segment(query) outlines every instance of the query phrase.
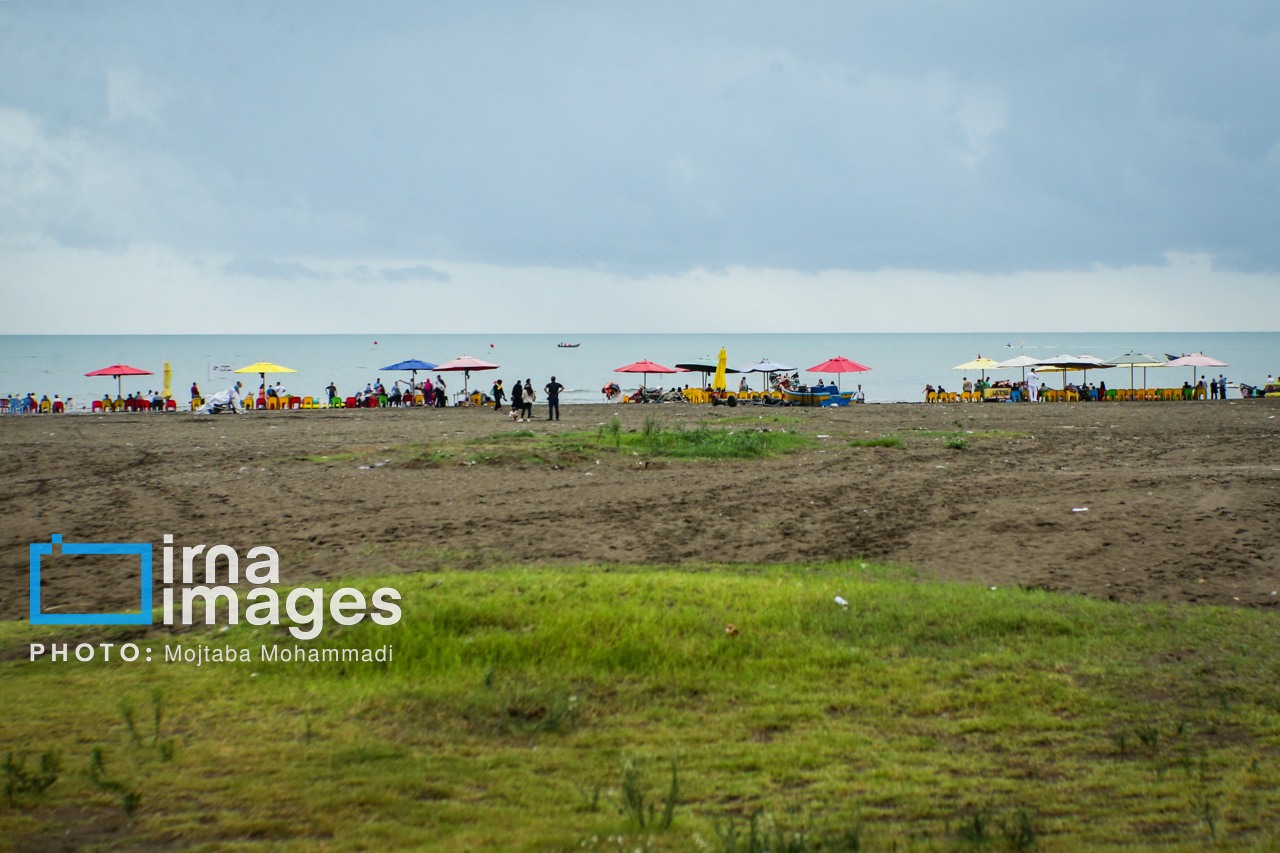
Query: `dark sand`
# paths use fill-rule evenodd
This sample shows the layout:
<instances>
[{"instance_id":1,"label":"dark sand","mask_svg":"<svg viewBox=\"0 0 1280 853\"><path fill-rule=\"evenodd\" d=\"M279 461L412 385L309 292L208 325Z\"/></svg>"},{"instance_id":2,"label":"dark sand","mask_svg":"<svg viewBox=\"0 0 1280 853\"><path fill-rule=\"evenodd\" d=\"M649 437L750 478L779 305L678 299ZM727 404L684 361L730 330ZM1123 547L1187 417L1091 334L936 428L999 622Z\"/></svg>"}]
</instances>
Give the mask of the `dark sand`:
<instances>
[{"instance_id":1,"label":"dark sand","mask_svg":"<svg viewBox=\"0 0 1280 853\"><path fill-rule=\"evenodd\" d=\"M200 418L190 414L0 417L0 619L24 619L28 609L28 546L61 532L67 541L155 543L168 532L178 545L227 543L243 553L259 543L279 550L284 584L337 576L496 564L794 562L857 558L903 562L939 579L1043 588L1118 600L1195 602L1257 607L1280 604L1280 453L1280 400L1234 402L1010 405L873 405L827 410L601 405L565 407L563 421L527 424L539 434L592 429L618 411L627 429L639 427L646 415L686 424L755 415L797 417L800 425L762 421L758 425L823 435L816 450L760 461L650 463L628 453L559 453L537 463L515 451L483 450L478 464L466 464L465 440L525 428L487 410L276 411ZM45 609L66 612L117 608L135 597L121 565L105 561L82 570L51 562L45 573ZM945 449L942 438L907 438L908 449L850 448L846 441L892 431L955 430L957 420L967 429L1020 434L973 438L966 450ZM355 451L357 459L316 463L302 457ZM437 461L408 458L437 449L454 455Z\"/></svg>"}]
</instances>

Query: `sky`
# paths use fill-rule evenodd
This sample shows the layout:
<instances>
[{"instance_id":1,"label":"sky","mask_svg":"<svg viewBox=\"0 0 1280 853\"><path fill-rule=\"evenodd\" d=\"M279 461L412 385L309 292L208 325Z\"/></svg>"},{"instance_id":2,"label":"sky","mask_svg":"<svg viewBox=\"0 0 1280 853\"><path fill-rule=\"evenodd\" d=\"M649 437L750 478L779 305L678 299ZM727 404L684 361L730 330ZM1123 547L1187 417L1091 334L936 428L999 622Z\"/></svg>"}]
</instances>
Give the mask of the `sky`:
<instances>
[{"instance_id":1,"label":"sky","mask_svg":"<svg viewBox=\"0 0 1280 853\"><path fill-rule=\"evenodd\" d=\"M65 2L0 0L0 300L10 329L31 333L542 332L1275 331L1280 325L1280 4L1265 2L970 2L501 2Z\"/></svg>"}]
</instances>

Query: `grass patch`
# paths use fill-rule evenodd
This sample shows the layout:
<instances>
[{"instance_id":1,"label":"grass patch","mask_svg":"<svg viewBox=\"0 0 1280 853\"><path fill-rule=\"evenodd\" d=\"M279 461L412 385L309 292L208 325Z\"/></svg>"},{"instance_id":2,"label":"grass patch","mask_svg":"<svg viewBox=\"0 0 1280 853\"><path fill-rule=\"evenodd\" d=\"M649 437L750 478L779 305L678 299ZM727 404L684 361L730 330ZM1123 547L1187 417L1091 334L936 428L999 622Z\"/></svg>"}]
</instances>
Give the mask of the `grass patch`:
<instances>
[{"instance_id":1,"label":"grass patch","mask_svg":"<svg viewBox=\"0 0 1280 853\"><path fill-rule=\"evenodd\" d=\"M497 433L465 441L466 445L498 445L527 440L541 440L540 436L532 430L526 429L521 429L506 433Z\"/></svg>"},{"instance_id":2,"label":"grass patch","mask_svg":"<svg viewBox=\"0 0 1280 853\"><path fill-rule=\"evenodd\" d=\"M694 429L686 429L680 425L665 427L651 416L645 420L643 427L634 433L612 429L612 424L602 427L595 433L569 434L568 439L596 449L610 449L623 452L630 451L640 453L649 458L698 459L761 458L796 452L812 446L814 440L793 431L766 431L741 427L710 427L704 422Z\"/></svg>"},{"instance_id":3,"label":"grass patch","mask_svg":"<svg viewBox=\"0 0 1280 853\"><path fill-rule=\"evenodd\" d=\"M905 444L900 438L892 436L883 436L869 439L853 439L848 442L848 446L853 447L875 447L898 448L905 448Z\"/></svg>"},{"instance_id":4,"label":"grass patch","mask_svg":"<svg viewBox=\"0 0 1280 853\"><path fill-rule=\"evenodd\" d=\"M500 568L439 571L350 584L367 592L387 584L401 590L404 618L395 626L333 624L314 642L295 641L279 626L200 627L182 635L0 623L0 675L6 695L20 696L0 719L17 806L0 810L0 849L28 849L33 831L61 839L76 821L133 814L111 843L134 847L236 844L238 849L657 849L752 849L750 836L805 838L822 849L1199 849L1217 842L1239 849L1274 849L1280 804L1279 619L1275 613L1208 607L1118 604L1027 590L930 583L872 563L805 566ZM128 639L154 650L155 663L27 661L26 642L121 642ZM395 650L390 663L263 663L259 649L277 643L283 647ZM249 649L251 663L164 664L165 648Z\"/></svg>"}]
</instances>

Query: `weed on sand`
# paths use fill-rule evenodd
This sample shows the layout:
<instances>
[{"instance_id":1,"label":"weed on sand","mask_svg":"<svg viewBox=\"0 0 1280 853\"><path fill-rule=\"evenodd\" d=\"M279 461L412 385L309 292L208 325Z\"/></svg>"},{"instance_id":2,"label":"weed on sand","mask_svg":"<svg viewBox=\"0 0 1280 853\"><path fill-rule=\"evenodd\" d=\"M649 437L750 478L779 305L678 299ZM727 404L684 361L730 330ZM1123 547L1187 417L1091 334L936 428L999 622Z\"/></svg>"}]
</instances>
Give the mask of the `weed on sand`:
<instances>
[{"instance_id":1,"label":"weed on sand","mask_svg":"<svg viewBox=\"0 0 1280 853\"><path fill-rule=\"evenodd\" d=\"M1212 845L1275 850L1280 801L1280 704L1275 700L1280 624L1275 613L1207 607L1117 604L1034 591L932 583L871 563L797 567L521 568L424 572L385 580L402 592L403 619L395 626L329 624L316 642L295 641L282 627L214 626L178 634L0 624L0 676L8 702L0 726L15 794L0 816L0 849L20 850L94 826L112 827L111 841L137 850L227 846L238 850L585 849L860 849L1191 849ZM27 642L127 641L150 648L154 663L27 661ZM264 663L261 648L391 650L389 662ZM252 662L165 663L166 651L177 647L248 651ZM745 846L768 829L807 847ZM353 582L367 593L383 581Z\"/></svg>"},{"instance_id":2,"label":"weed on sand","mask_svg":"<svg viewBox=\"0 0 1280 853\"><path fill-rule=\"evenodd\" d=\"M612 423L602 426L596 433L582 433L568 436L572 440L589 442L598 448L622 452L635 452L650 458L681 459L719 459L768 457L800 451L813 445L813 439L785 428L775 430L738 426L713 428L704 422L691 430L679 425L667 427L651 417L646 419L642 428L634 432L623 432L614 428Z\"/></svg>"}]
</instances>

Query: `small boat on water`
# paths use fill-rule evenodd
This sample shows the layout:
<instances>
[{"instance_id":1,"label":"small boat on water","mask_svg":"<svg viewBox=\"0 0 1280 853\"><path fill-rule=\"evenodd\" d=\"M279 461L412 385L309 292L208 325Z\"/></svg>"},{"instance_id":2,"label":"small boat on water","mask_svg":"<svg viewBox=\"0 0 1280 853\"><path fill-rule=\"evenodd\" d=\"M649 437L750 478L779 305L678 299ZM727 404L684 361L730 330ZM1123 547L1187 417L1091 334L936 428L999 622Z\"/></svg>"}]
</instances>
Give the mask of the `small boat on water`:
<instances>
[{"instance_id":1,"label":"small boat on water","mask_svg":"<svg viewBox=\"0 0 1280 853\"><path fill-rule=\"evenodd\" d=\"M576 348L582 345L579 343L570 343L562 342L557 344L557 348Z\"/></svg>"}]
</instances>

